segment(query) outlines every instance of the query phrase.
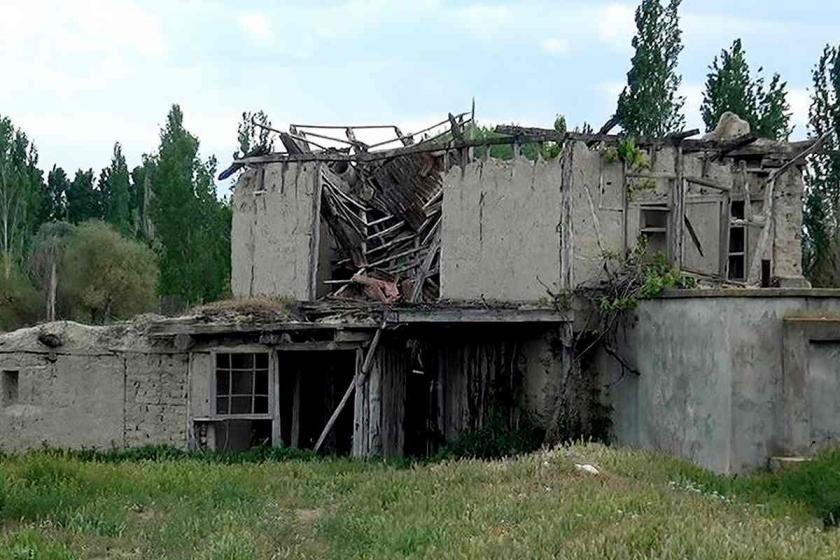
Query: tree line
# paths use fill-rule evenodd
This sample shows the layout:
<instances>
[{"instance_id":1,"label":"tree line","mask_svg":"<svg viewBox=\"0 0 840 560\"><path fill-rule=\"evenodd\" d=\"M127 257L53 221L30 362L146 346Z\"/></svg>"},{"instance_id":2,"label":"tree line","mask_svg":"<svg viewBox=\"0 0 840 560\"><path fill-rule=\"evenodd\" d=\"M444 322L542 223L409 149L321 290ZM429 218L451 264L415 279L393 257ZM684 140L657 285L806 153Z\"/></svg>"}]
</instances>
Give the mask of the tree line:
<instances>
[{"instance_id":1,"label":"tree line","mask_svg":"<svg viewBox=\"0 0 840 560\"><path fill-rule=\"evenodd\" d=\"M229 292L231 211L228 201L218 197L214 180L217 164L214 158L203 160L199 154L199 139L184 128L181 107L173 105L161 130L159 145L153 152L143 155L140 164L130 169L119 143L115 143L110 164L97 174L93 169L78 169L72 176L56 165L45 175L38 167L38 151L25 132L15 127L8 117L0 117L0 324L2 330L44 319L71 318L95 323L124 318L145 311L178 307L224 298Z\"/></svg>"}]
</instances>

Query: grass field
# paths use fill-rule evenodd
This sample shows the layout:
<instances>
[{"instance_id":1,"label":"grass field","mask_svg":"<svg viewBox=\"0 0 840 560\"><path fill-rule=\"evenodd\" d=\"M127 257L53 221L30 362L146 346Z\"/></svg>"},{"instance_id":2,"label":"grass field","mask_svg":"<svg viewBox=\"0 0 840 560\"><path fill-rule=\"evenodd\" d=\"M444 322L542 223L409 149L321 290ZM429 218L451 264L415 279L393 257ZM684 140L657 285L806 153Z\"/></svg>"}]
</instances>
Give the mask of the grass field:
<instances>
[{"instance_id":1,"label":"grass field","mask_svg":"<svg viewBox=\"0 0 840 560\"><path fill-rule=\"evenodd\" d=\"M227 459L186 457L160 452L87 456L42 452L0 458L0 559L141 558L249 559L254 558L663 558L832 558L840 556L840 532L825 528L840 511L840 453L827 454L818 461L778 476L767 474L734 479L718 477L673 459L645 452L612 449L598 445L583 445L498 461L465 460L413 465L390 465L338 459L291 458L259 462L248 456ZM579 470L574 464L591 463L601 471L597 475Z\"/></svg>"}]
</instances>

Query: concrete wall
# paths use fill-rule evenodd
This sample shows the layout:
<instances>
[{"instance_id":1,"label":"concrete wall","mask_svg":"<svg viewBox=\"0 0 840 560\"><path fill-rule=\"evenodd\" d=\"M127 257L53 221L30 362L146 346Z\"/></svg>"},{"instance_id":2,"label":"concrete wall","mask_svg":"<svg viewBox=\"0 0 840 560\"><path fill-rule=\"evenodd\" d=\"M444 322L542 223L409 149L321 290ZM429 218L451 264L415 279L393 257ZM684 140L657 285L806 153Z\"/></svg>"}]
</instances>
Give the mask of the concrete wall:
<instances>
[{"instance_id":1,"label":"concrete wall","mask_svg":"<svg viewBox=\"0 0 840 560\"><path fill-rule=\"evenodd\" d=\"M558 160L534 162L519 158L513 161L491 160L474 162L464 167L453 167L444 178L443 214L441 252L441 297L445 299L468 300L536 300L547 295L540 281L550 286L558 286L560 264L560 236L558 228L561 197L561 167Z\"/></svg>"},{"instance_id":2,"label":"concrete wall","mask_svg":"<svg viewBox=\"0 0 840 560\"><path fill-rule=\"evenodd\" d=\"M704 296L664 298L642 302L620 341L620 353L639 373L624 370L611 356L601 355L597 363L603 376L604 398L613 408L613 433L618 443L661 450L681 456L720 473L738 473L766 466L768 457L808 451L790 448L787 442L793 417L785 411L790 398L785 396L785 384L790 385L790 367L785 368L785 353L791 345L785 338L784 317L789 316L840 315L840 293L793 290L743 291L740 297L719 291L698 292ZM808 436L812 450L840 435L835 418L840 395L840 361L834 360L837 347L808 344L804 351L813 367L800 385L800 393L813 396L805 405L799 400L799 407L808 411Z\"/></svg>"},{"instance_id":3,"label":"concrete wall","mask_svg":"<svg viewBox=\"0 0 840 560\"><path fill-rule=\"evenodd\" d=\"M89 327L72 323L53 323L0 336L0 385L13 375L17 378L17 396L12 403L5 397L0 403L0 449L7 451L38 447L45 445L62 448L106 448L155 444L185 445L187 420L186 392L187 356L140 344L126 352L126 336L132 336L122 327ZM60 337L62 344L53 350L39 341L39 333L50 332Z\"/></svg>"},{"instance_id":4,"label":"concrete wall","mask_svg":"<svg viewBox=\"0 0 840 560\"><path fill-rule=\"evenodd\" d=\"M232 266L231 286L234 296L241 297L264 295L284 296L299 300L313 299L316 291L316 280L312 275L317 273L320 245L320 171L317 163L272 164L243 172L235 188L232 201L233 215L231 236Z\"/></svg>"}]
</instances>

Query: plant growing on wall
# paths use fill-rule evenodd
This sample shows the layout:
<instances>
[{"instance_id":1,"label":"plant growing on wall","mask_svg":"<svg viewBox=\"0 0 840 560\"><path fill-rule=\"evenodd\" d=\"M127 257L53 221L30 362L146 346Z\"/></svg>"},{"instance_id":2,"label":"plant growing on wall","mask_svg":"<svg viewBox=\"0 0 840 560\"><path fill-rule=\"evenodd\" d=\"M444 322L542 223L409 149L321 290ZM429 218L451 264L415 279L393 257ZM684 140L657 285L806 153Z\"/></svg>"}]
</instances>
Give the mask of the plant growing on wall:
<instances>
[{"instance_id":1,"label":"plant growing on wall","mask_svg":"<svg viewBox=\"0 0 840 560\"><path fill-rule=\"evenodd\" d=\"M638 305L639 301L656 297L668 288L687 289L696 287L696 280L683 274L672 266L662 254L649 255L645 237L640 237L634 249L626 254L605 252L602 279L595 285L576 288L572 297L577 296L590 311L582 329L577 330L571 343L574 352L571 363L563 380L555 410L546 438L549 443L583 435L595 435L595 426L600 425L602 433L609 424L608 411L604 409L598 394L597 374L592 363L594 351L600 347L620 363L623 370L639 374L615 349L617 336L623 321ZM556 302L564 302L568 309L569 294L551 294ZM591 393L582 406L574 401L583 391Z\"/></svg>"}]
</instances>

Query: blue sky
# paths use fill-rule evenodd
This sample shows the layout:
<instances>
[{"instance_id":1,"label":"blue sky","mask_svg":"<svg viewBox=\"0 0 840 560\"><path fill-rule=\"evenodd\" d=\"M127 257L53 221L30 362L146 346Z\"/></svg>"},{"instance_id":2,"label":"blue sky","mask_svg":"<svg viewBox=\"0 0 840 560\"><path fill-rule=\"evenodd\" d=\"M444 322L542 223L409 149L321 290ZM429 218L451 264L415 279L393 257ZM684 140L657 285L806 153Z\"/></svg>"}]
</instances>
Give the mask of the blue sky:
<instances>
[{"instance_id":1,"label":"blue sky","mask_svg":"<svg viewBox=\"0 0 840 560\"><path fill-rule=\"evenodd\" d=\"M264 109L277 127L285 127L289 122L398 123L405 130L419 129L449 112L467 111L474 96L477 118L485 124L508 122L550 127L557 112L565 115L572 126L587 121L599 127L612 111L629 66L635 2L581 0L465 1L421 0L406 2L367 0L288 2L131 1L0 1L0 112L26 130L37 144L43 169L56 163L71 171L83 166L98 169L107 164L114 141L122 142L131 166L156 147L160 124L172 102L182 104L187 127L201 138L203 155L215 154L224 168L235 146L236 124L242 111ZM683 0L682 16L685 48L681 61L688 124L699 126L698 109L707 68L716 53L741 36L754 67L780 73L789 83L797 137L804 137L811 70L826 42L840 42L840 2L825 0Z\"/></svg>"}]
</instances>

